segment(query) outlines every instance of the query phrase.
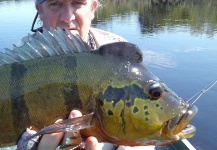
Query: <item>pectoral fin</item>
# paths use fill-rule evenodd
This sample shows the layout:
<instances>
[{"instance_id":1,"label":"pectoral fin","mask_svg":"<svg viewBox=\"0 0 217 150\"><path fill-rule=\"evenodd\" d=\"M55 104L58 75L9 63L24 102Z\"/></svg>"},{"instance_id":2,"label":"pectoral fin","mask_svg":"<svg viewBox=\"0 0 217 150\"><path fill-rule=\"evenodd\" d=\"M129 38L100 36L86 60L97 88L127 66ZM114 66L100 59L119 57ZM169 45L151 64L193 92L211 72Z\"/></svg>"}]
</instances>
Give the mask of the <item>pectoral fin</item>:
<instances>
[{"instance_id":1,"label":"pectoral fin","mask_svg":"<svg viewBox=\"0 0 217 150\"><path fill-rule=\"evenodd\" d=\"M67 119L54 124L46 127L40 130L40 131L33 135L27 138L26 141L27 141L33 138L33 137L45 134L48 134L60 132L75 132L81 130L81 129L90 128L93 126L92 121L93 117L95 113L93 111L92 113L79 117Z\"/></svg>"}]
</instances>

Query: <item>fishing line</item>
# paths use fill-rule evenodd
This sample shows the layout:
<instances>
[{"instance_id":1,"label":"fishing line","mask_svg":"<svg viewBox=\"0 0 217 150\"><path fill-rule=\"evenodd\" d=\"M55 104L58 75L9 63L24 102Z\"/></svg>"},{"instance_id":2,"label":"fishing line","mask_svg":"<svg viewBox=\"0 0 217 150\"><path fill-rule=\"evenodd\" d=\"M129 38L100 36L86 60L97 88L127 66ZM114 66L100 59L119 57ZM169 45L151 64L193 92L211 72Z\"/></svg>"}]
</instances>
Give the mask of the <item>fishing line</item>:
<instances>
[{"instance_id":1,"label":"fishing line","mask_svg":"<svg viewBox=\"0 0 217 150\"><path fill-rule=\"evenodd\" d=\"M213 81L215 82L212 82L209 84L204 88L200 91L190 98L187 102L191 101L195 96L197 98L191 103L193 104L204 94L212 88L217 82L217 80Z\"/></svg>"}]
</instances>

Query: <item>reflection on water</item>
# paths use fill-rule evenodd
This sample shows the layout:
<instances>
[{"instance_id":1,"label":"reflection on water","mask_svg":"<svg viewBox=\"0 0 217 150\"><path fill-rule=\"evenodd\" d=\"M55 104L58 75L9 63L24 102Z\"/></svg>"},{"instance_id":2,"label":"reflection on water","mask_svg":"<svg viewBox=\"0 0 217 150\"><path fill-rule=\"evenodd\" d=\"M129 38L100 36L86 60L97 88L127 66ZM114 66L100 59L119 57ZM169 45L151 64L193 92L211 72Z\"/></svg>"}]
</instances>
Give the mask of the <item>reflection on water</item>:
<instances>
[{"instance_id":1,"label":"reflection on water","mask_svg":"<svg viewBox=\"0 0 217 150\"><path fill-rule=\"evenodd\" d=\"M217 1L207 0L188 0L175 4L154 4L149 0L103 0L103 7L96 13L96 18L93 22L93 26L105 30L110 31L124 37L130 42L137 44L143 50L144 62L148 67L172 89L179 95L185 99L189 99L209 83L217 78L217 51L216 49L217 37L216 33L217 29ZM4 47L12 47L12 43L17 43L20 38L30 33L31 24L35 15L34 0L0 0L0 16L1 20L0 29L0 49L2 52ZM214 121L215 119L217 100L217 87L214 87L196 102L199 111L192 123L197 127L197 132L194 138L189 141L195 146L197 150L213 150L217 145L215 141L216 137L217 127Z\"/></svg>"},{"instance_id":2,"label":"reflection on water","mask_svg":"<svg viewBox=\"0 0 217 150\"><path fill-rule=\"evenodd\" d=\"M0 16L1 20L0 27L0 52L1 50L2 52L5 47L11 48L12 44L16 44L23 36L27 35L27 33L30 33L31 24L35 14L36 13L34 5L34 0L4 0L0 2Z\"/></svg>"},{"instance_id":3,"label":"reflection on water","mask_svg":"<svg viewBox=\"0 0 217 150\"><path fill-rule=\"evenodd\" d=\"M173 57L169 55L171 54L166 53L158 52L151 50L144 50L143 53L145 60L144 58L144 63L150 66L158 68L166 67L175 68L176 66L176 62L170 57Z\"/></svg>"},{"instance_id":4,"label":"reflection on water","mask_svg":"<svg viewBox=\"0 0 217 150\"><path fill-rule=\"evenodd\" d=\"M192 0L181 1L180 3L172 4L154 4L149 0L121 0L117 1L113 0L109 1L110 0L104 0L103 3L103 9L100 10L97 16L99 17L94 22L105 20L109 20L116 15L120 16L128 13L137 12L138 14L138 19L140 26L140 30L141 34L150 34L160 32L166 28L170 30L174 30L178 26L183 28L187 28L191 30L191 34L199 35L204 33L211 37L216 33L217 23L217 14L216 10L217 2L210 0L204 1L200 0L196 1Z\"/></svg>"}]
</instances>

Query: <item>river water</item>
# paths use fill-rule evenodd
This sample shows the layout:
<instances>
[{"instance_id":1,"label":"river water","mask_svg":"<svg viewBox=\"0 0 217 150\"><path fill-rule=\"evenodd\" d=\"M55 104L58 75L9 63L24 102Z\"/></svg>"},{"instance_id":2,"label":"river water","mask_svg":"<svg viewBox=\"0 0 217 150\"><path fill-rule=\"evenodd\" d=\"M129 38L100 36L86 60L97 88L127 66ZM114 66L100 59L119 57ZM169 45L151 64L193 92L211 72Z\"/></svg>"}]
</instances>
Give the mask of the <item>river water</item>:
<instances>
[{"instance_id":1,"label":"river water","mask_svg":"<svg viewBox=\"0 0 217 150\"><path fill-rule=\"evenodd\" d=\"M144 62L150 70L166 83L171 89L186 100L190 98L208 84L217 79L217 3L210 0L205 1L190 1L177 4L153 4L146 0L107 0L103 2L103 7L96 13L96 18L93 22L93 26L98 28L118 34L131 42L138 45L142 50L144 54ZM0 51L4 51L4 47L12 48L12 44L16 44L21 38L31 32L30 30L33 19L36 13L33 0L0 0ZM217 111L217 86L215 86L200 98L195 104L199 108L199 112L192 122L197 128L197 132L195 136L189 140L197 150L211 150L216 149L217 145L216 141L217 125L216 117ZM40 22L37 22L36 26L41 26Z\"/></svg>"}]
</instances>

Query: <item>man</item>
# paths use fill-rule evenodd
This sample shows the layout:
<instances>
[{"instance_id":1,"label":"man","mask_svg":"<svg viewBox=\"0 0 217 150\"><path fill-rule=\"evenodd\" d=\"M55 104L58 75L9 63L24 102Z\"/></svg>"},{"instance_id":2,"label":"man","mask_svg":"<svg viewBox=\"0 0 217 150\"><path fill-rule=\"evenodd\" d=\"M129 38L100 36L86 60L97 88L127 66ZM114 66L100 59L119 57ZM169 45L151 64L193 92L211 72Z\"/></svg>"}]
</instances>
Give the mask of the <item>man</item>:
<instances>
[{"instance_id":1,"label":"man","mask_svg":"<svg viewBox=\"0 0 217 150\"><path fill-rule=\"evenodd\" d=\"M40 19L43 23L43 27L49 31L50 27L55 28L68 29L74 34L78 34L93 50L104 44L120 41L127 41L124 39L114 34L104 31L96 29L91 28L91 22L94 18L95 11L96 11L99 5L98 0L36 0L35 5ZM44 149L48 150L51 149L55 149L60 143L62 138L64 144L66 137L70 137L70 133L66 133L64 137L62 133L54 133L56 134L44 135L42 138L38 146L38 149ZM86 149L93 150L98 149L98 143L97 139L93 137L89 137L86 141ZM69 116L70 118L77 117L82 115L79 111L73 110ZM18 148L23 149L29 149L28 145L23 145L22 137L18 144ZM28 37L24 37L18 45L22 45L24 42L29 40ZM43 32L42 30L39 32Z\"/></svg>"},{"instance_id":2,"label":"man","mask_svg":"<svg viewBox=\"0 0 217 150\"><path fill-rule=\"evenodd\" d=\"M43 22L43 28L47 29L49 31L50 27L54 28L58 27L64 29L70 29L71 33L75 34L79 34L82 39L89 44L89 46L93 49L95 49L104 44L105 44L117 41L126 41L126 40L119 36L102 30L91 28L91 22L94 18L95 12L98 8L99 4L98 0L36 0L35 5L39 15L40 20ZM24 42L28 40L28 37L24 37L26 38L23 38L22 42L18 44L18 46L22 45Z\"/></svg>"}]
</instances>

